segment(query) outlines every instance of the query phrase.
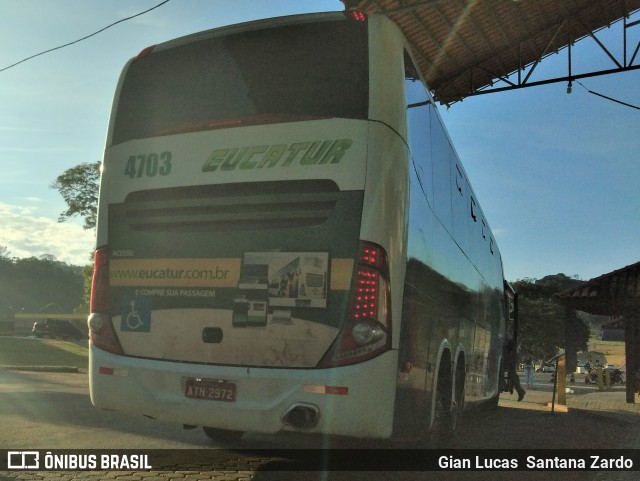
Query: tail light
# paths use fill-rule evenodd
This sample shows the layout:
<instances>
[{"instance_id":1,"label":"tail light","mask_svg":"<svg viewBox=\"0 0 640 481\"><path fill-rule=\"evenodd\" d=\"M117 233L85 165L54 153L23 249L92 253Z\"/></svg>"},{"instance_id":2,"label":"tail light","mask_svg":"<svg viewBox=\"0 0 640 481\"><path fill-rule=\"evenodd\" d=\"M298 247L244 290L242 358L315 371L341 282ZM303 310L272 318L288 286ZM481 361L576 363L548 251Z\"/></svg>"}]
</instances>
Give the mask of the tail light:
<instances>
[{"instance_id":1,"label":"tail light","mask_svg":"<svg viewBox=\"0 0 640 481\"><path fill-rule=\"evenodd\" d=\"M92 286L90 302L90 314L88 319L89 337L92 344L97 347L110 352L118 354L124 354L113 327L111 319L109 315L109 282L108 259L108 249L106 246L96 250L94 260L94 269L92 281Z\"/></svg>"},{"instance_id":2,"label":"tail light","mask_svg":"<svg viewBox=\"0 0 640 481\"><path fill-rule=\"evenodd\" d=\"M144 49L139 52L140 53L136 56L136 60L147 56L152 54L155 47L155 45L144 48Z\"/></svg>"},{"instance_id":3,"label":"tail light","mask_svg":"<svg viewBox=\"0 0 640 481\"><path fill-rule=\"evenodd\" d=\"M391 319L388 262L386 253L382 247L368 242L361 241L354 269L345 325L332 346L320 363L318 367L329 367L353 364L370 359L391 348Z\"/></svg>"},{"instance_id":4,"label":"tail light","mask_svg":"<svg viewBox=\"0 0 640 481\"><path fill-rule=\"evenodd\" d=\"M109 300L108 294L109 286L108 259L108 251L107 247L103 247L96 250L94 257L94 268L92 280L92 286L90 300L90 313L103 312L108 312Z\"/></svg>"},{"instance_id":5,"label":"tail light","mask_svg":"<svg viewBox=\"0 0 640 481\"><path fill-rule=\"evenodd\" d=\"M348 10L348 15L354 20L360 22L366 22L367 18L367 17L365 13L357 10L350 10L349 12Z\"/></svg>"}]
</instances>

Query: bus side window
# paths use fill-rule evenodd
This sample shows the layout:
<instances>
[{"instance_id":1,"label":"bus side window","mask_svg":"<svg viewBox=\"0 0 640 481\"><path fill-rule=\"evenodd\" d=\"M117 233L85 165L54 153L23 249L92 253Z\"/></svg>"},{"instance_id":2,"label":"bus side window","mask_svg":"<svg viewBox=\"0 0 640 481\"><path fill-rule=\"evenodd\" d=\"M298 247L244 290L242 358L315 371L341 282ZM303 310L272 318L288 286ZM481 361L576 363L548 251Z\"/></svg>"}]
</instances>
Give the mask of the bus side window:
<instances>
[{"instance_id":1,"label":"bus side window","mask_svg":"<svg viewBox=\"0 0 640 481\"><path fill-rule=\"evenodd\" d=\"M452 200L451 205L453 220L452 233L457 243L468 256L470 255L469 248L469 223L473 222L469 214L468 205L469 190L467 179L454 151L451 150L450 155L452 191Z\"/></svg>"},{"instance_id":2,"label":"bus side window","mask_svg":"<svg viewBox=\"0 0 640 481\"><path fill-rule=\"evenodd\" d=\"M440 220L445 228L453 235L452 190L455 183L452 179L451 165L452 149L447 135L439 117L435 109L430 109L431 123L431 134L430 138L431 142L433 180L433 192L434 200L432 204L436 215Z\"/></svg>"},{"instance_id":3,"label":"bus side window","mask_svg":"<svg viewBox=\"0 0 640 481\"><path fill-rule=\"evenodd\" d=\"M404 57L405 65L405 89L407 105L407 142L409 146L415 170L422 188L423 194L431 206L433 202L432 175L431 154L430 140L431 130L429 110L433 108L430 97L409 54L405 51Z\"/></svg>"}]
</instances>

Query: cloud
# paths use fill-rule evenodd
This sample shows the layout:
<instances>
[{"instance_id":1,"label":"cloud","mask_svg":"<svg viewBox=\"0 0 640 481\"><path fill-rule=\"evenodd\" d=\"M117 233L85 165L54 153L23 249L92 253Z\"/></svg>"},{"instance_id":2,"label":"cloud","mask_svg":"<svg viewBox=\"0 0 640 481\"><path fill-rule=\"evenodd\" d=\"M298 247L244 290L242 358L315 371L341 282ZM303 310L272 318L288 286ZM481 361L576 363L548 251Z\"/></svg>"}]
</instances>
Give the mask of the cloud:
<instances>
[{"instance_id":1,"label":"cloud","mask_svg":"<svg viewBox=\"0 0 640 481\"><path fill-rule=\"evenodd\" d=\"M497 229L492 229L492 232L495 238L501 238L508 237L509 233L508 229L504 228L495 228Z\"/></svg>"},{"instance_id":2,"label":"cloud","mask_svg":"<svg viewBox=\"0 0 640 481\"><path fill-rule=\"evenodd\" d=\"M67 223L59 223L52 219L36 215L36 207L29 207L0 203L0 246L7 246L10 256L23 258L48 254L55 256L58 260L76 265L85 265L90 263L90 254L93 249L95 242L93 231L85 231L78 225Z\"/></svg>"}]
</instances>

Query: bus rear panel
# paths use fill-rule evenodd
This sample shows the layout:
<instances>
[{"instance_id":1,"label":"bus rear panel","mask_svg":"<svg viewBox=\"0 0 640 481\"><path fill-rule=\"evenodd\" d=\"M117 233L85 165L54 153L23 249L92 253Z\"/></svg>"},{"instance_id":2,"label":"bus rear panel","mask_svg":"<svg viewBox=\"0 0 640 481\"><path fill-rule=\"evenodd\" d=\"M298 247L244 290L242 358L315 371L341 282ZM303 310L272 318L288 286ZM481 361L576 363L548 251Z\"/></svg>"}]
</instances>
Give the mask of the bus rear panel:
<instances>
[{"instance_id":1,"label":"bus rear panel","mask_svg":"<svg viewBox=\"0 0 640 481\"><path fill-rule=\"evenodd\" d=\"M118 84L105 148L98 215L97 245L90 314L90 385L92 402L98 407L137 413L164 420L222 430L273 433L284 430L374 438L420 438L454 428L461 408L497 398L498 370L505 327L502 264L494 239L433 102L411 59L410 48L397 26L380 14L367 17L334 13L272 19L212 30L146 49L126 66Z\"/></svg>"},{"instance_id":2,"label":"bus rear panel","mask_svg":"<svg viewBox=\"0 0 640 481\"><path fill-rule=\"evenodd\" d=\"M370 437L390 436L394 386L372 386L372 374L395 378L395 358L391 346L388 275L383 247L361 238L368 137L368 27L331 14L304 21L280 21L218 30L148 49L126 66L116 95L103 166L100 199L98 236L91 311L91 397L97 407L137 412L154 418L231 430L272 432L295 429ZM328 414L333 412L359 413L346 419Z\"/></svg>"}]
</instances>

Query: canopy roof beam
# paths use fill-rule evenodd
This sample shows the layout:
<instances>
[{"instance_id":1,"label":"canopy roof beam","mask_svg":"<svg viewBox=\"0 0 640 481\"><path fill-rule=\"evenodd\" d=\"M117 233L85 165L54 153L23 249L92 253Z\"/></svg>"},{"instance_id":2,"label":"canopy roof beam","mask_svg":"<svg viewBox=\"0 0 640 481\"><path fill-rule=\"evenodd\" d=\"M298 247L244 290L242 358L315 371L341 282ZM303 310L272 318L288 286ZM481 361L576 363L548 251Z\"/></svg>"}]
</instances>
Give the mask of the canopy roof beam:
<instances>
[{"instance_id":1,"label":"canopy roof beam","mask_svg":"<svg viewBox=\"0 0 640 481\"><path fill-rule=\"evenodd\" d=\"M358 10L368 14L382 14L394 21L404 33L413 48L420 72L436 99L442 104L450 105L468 96L534 86L632 70L637 67L640 57L640 44L636 30L631 38L631 28L640 25L640 0L529 0L525 1L483 0L342 0L347 10ZM614 68L594 67L590 57L579 63L581 52L573 44L590 38L613 64ZM557 66L560 70L567 68L566 75L542 73L538 67L542 60L567 48L567 67ZM599 32L612 26L623 31L620 37L610 38L605 42ZM584 65L576 74L576 65Z\"/></svg>"},{"instance_id":2,"label":"canopy roof beam","mask_svg":"<svg viewBox=\"0 0 640 481\"><path fill-rule=\"evenodd\" d=\"M495 83L475 89L472 83L472 91L466 96L473 96L543 85L560 82L569 82L585 78L607 75L640 69L640 64L634 65L637 55L640 50L640 39L638 42L628 62L629 55L627 35L627 29L631 26L640 24L640 20L627 25L625 16L622 34L622 42L623 48L621 61L600 41L594 32L590 31L580 20L573 16L573 19L566 19L558 26L539 57L532 64L522 67L521 49L519 44L519 66L517 72L507 77L491 72L479 65L472 68L472 79L474 69L478 69L490 75L498 82L502 82L508 85L496 87ZM582 28L588 31L588 35L614 64L615 68L594 71L578 74L573 74L573 56L572 45L576 40L572 35L571 21L576 21ZM544 58L550 54L550 46L554 44L559 34L566 29L568 30L567 53L567 75L549 78L531 82L530 78L536 68ZM517 81L508 79L517 73Z\"/></svg>"}]
</instances>

